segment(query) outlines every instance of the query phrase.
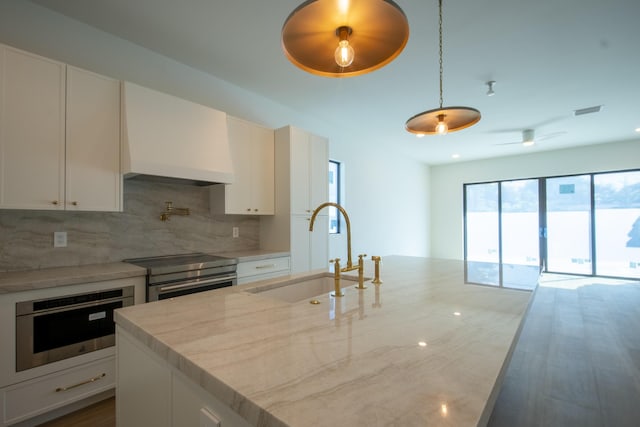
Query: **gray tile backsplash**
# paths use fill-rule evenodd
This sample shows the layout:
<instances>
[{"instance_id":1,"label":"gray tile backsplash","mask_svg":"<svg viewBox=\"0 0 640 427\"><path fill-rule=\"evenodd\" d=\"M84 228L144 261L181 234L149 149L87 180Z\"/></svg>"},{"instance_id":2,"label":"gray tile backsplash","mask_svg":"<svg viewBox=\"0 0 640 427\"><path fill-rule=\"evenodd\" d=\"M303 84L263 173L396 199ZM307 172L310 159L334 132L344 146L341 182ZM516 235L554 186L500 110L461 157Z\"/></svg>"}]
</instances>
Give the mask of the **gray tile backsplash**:
<instances>
[{"instance_id":1,"label":"gray tile backsplash","mask_svg":"<svg viewBox=\"0 0 640 427\"><path fill-rule=\"evenodd\" d=\"M250 216L214 215L209 214L209 188L177 183L156 182L133 179L124 181L124 213L0 210L0 271L11 271L63 266L69 266L120 261L127 258L196 252L213 253L257 249L259 245L259 218ZM190 208L190 216L174 216L167 222L160 221L160 214L164 209L165 201L172 201L174 207ZM64 248L53 248L53 235L55 231L67 231L68 246ZM235 225L240 228L240 238L232 238L232 229Z\"/></svg>"}]
</instances>

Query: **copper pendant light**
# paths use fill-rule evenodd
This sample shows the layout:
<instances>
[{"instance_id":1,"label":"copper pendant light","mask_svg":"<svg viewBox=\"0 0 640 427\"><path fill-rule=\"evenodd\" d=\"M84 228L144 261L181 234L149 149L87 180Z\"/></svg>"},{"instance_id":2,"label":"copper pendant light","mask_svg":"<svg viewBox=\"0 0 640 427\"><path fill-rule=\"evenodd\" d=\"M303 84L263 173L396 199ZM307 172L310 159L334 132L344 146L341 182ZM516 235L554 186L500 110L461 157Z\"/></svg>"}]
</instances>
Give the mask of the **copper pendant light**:
<instances>
[{"instance_id":1,"label":"copper pendant light","mask_svg":"<svg viewBox=\"0 0 640 427\"><path fill-rule=\"evenodd\" d=\"M470 107L452 106L443 108L443 86L442 33L442 0L439 0L439 58L440 108L425 111L414 116L407 120L405 127L408 132L421 135L445 134L449 132L454 132L472 126L480 120L481 116L480 112L476 109Z\"/></svg>"},{"instance_id":2,"label":"copper pendant light","mask_svg":"<svg viewBox=\"0 0 640 427\"><path fill-rule=\"evenodd\" d=\"M350 77L364 74L382 67L390 62L400 54L408 41L409 31L407 18L401 8L391 0L308 0L296 8L287 18L282 29L282 44L285 55L293 64L312 74L328 77Z\"/></svg>"}]
</instances>

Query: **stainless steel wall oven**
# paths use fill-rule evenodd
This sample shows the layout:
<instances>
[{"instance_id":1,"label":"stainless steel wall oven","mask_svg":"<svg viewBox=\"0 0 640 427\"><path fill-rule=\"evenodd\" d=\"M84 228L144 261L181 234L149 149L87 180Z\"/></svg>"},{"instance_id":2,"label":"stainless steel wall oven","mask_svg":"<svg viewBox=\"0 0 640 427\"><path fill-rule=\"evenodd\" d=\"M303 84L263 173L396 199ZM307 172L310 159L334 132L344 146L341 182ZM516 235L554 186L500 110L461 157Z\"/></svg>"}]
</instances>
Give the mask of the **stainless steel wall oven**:
<instances>
[{"instance_id":1,"label":"stainless steel wall oven","mask_svg":"<svg viewBox=\"0 0 640 427\"><path fill-rule=\"evenodd\" d=\"M134 286L119 288L16 303L16 371L20 371L115 345L115 325L113 321L113 310L134 304Z\"/></svg>"}]
</instances>

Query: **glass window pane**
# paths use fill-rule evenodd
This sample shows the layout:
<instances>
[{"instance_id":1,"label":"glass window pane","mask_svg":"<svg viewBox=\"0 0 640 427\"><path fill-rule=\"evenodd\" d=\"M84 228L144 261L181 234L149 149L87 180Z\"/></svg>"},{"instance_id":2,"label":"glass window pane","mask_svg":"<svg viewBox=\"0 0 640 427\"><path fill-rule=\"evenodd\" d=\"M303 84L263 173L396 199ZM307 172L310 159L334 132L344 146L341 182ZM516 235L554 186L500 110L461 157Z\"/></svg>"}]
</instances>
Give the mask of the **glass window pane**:
<instances>
[{"instance_id":1,"label":"glass window pane","mask_svg":"<svg viewBox=\"0 0 640 427\"><path fill-rule=\"evenodd\" d=\"M596 274L609 276L630 277L636 278L640 277L640 171L600 174L594 175L596 259Z\"/></svg>"},{"instance_id":2,"label":"glass window pane","mask_svg":"<svg viewBox=\"0 0 640 427\"><path fill-rule=\"evenodd\" d=\"M502 182L501 194L502 212L502 262L506 264L529 265L536 266L540 265L539 254L539 209L538 180L534 179Z\"/></svg>"},{"instance_id":3,"label":"glass window pane","mask_svg":"<svg viewBox=\"0 0 640 427\"><path fill-rule=\"evenodd\" d=\"M586 175L568 177L548 178L546 182L547 226L547 270L551 272L581 274L592 274L591 245L591 175Z\"/></svg>"},{"instance_id":4,"label":"glass window pane","mask_svg":"<svg viewBox=\"0 0 640 427\"><path fill-rule=\"evenodd\" d=\"M499 225L498 218L499 214L498 207L498 183L490 183L486 184L474 184L465 186L466 210L465 216L466 226L466 260L496 263L499 262Z\"/></svg>"},{"instance_id":5,"label":"glass window pane","mask_svg":"<svg viewBox=\"0 0 640 427\"><path fill-rule=\"evenodd\" d=\"M340 204L341 203L340 196L340 163L336 161L329 161L329 201ZM338 214L338 210L334 207L329 207L329 231L332 235L340 232L340 223Z\"/></svg>"}]
</instances>

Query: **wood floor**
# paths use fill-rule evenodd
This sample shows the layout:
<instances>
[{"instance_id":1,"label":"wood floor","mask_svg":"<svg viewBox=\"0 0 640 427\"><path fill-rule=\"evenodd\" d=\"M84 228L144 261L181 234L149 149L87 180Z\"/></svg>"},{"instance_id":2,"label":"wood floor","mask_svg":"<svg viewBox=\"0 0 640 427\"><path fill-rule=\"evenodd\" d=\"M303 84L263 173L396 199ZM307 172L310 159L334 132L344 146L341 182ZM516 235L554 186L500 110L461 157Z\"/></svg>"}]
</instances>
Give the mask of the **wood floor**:
<instances>
[{"instance_id":1,"label":"wood floor","mask_svg":"<svg viewBox=\"0 0 640 427\"><path fill-rule=\"evenodd\" d=\"M543 275L543 280L537 291L507 372L503 386L489 423L490 427L537 426L556 427L573 426L588 427L593 426L640 427L640 283L553 275Z\"/></svg>"},{"instance_id":2,"label":"wood floor","mask_svg":"<svg viewBox=\"0 0 640 427\"><path fill-rule=\"evenodd\" d=\"M499 397L488 425L492 427L610 427L640 427L640 282L627 282L593 278L588 279L545 274L536 294L509 367ZM43 425L47 427L115 427L115 404L112 398Z\"/></svg>"},{"instance_id":3,"label":"wood floor","mask_svg":"<svg viewBox=\"0 0 640 427\"><path fill-rule=\"evenodd\" d=\"M110 398L94 404L75 412L40 425L40 427L115 427L115 397Z\"/></svg>"}]
</instances>

